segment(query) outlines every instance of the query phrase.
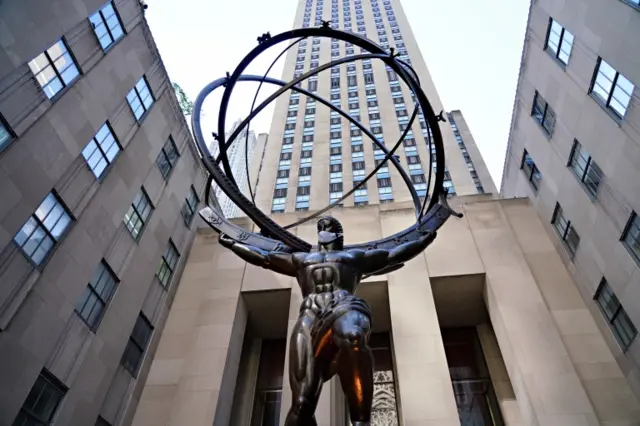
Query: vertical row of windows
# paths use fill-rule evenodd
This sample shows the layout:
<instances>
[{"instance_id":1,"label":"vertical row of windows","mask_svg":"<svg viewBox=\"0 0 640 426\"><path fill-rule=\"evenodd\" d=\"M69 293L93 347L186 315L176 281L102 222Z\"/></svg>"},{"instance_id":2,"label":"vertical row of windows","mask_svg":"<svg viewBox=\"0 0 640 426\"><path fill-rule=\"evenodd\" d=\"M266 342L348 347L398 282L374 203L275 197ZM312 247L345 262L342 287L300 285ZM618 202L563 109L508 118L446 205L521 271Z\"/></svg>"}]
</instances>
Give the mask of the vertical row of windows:
<instances>
[{"instance_id":1,"label":"vertical row of windows","mask_svg":"<svg viewBox=\"0 0 640 426\"><path fill-rule=\"evenodd\" d=\"M14 243L35 266L42 267L51 255L56 245L65 235L73 221L71 214L56 193L51 191L13 238ZM27 64L45 95L50 99L56 98L80 77L81 71L63 37ZM12 424L21 426L51 424L67 388L48 371L43 370L37 379ZM103 259L98 265L86 287L75 303L75 312L92 331L96 331L109 303L116 291L119 279ZM105 122L82 151L82 156L96 179L102 180L122 149L108 122ZM102 48L105 52L126 34L114 5L111 1L90 16L89 21ZM135 376L149 341L152 328L151 324L141 313L122 358L122 365ZM140 233L152 210L148 197L142 188L125 217L124 224L135 238L140 238ZM141 120L155 100L143 75L126 97L137 122ZM158 277L165 287L169 282L180 256L170 240L170 246L162 257L163 265L158 273ZM156 163L166 179L179 155L171 139L171 146L165 145ZM0 150L6 147L16 136L0 115ZM194 212L197 205L195 190L191 188L192 193L187 203ZM107 424L101 417L96 424Z\"/></svg>"},{"instance_id":2,"label":"vertical row of windows","mask_svg":"<svg viewBox=\"0 0 640 426\"><path fill-rule=\"evenodd\" d=\"M478 194L482 194L485 192L474 165L467 150L467 148L463 141L458 128L451 114L447 113L448 119L451 126L457 141L459 147L462 153L470 174L474 182Z\"/></svg>"}]
</instances>

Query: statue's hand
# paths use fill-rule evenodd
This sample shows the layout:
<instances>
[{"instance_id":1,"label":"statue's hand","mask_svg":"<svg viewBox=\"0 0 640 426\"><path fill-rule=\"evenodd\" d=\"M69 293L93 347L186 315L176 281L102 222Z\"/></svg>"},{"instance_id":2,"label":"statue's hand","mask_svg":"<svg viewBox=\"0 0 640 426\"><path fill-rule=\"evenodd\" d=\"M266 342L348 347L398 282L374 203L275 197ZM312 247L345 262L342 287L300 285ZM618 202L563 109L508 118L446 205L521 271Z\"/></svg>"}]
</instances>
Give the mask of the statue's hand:
<instances>
[{"instance_id":1,"label":"statue's hand","mask_svg":"<svg viewBox=\"0 0 640 426\"><path fill-rule=\"evenodd\" d=\"M219 238L219 243L225 247L227 248L231 248L235 243L235 241L227 235L223 233L220 233Z\"/></svg>"}]
</instances>

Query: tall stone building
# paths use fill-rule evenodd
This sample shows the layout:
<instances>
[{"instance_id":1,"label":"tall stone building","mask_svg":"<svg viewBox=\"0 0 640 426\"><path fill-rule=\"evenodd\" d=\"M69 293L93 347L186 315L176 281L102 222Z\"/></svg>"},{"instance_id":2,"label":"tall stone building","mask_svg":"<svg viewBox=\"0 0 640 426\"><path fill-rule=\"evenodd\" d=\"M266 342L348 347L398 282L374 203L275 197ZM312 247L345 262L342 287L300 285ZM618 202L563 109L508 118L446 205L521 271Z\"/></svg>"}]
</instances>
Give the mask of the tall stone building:
<instances>
[{"instance_id":1,"label":"tall stone building","mask_svg":"<svg viewBox=\"0 0 640 426\"><path fill-rule=\"evenodd\" d=\"M640 112L637 86L640 82L640 48L636 42L640 34L640 8L637 1L571 0L563 3L546 1L533 2L530 12L502 185L502 196L507 197L528 197L574 281L624 375L636 394L640 396L640 341L637 337L637 329L640 325L640 216ZM611 378L613 373L603 373L601 379Z\"/></svg>"},{"instance_id":2,"label":"tall stone building","mask_svg":"<svg viewBox=\"0 0 640 426\"><path fill-rule=\"evenodd\" d=\"M254 151L258 142L258 138L252 130L248 130L245 127L238 135L235 143L231 145L227 152L230 166L233 175L239 189L249 197L248 188L249 180L248 169L250 174ZM222 211L227 218L233 218L244 214L227 196L216 184L215 189L216 197L220 205ZM209 148L213 155L217 156L219 152L219 147L217 142L212 142ZM238 119L227 133L227 138L236 130L242 121Z\"/></svg>"},{"instance_id":3,"label":"tall stone building","mask_svg":"<svg viewBox=\"0 0 640 426\"><path fill-rule=\"evenodd\" d=\"M365 279L356 293L371 305L374 315L370 343L375 359L373 425L503 426L528 425L635 425L640 417L640 404L616 359L618 353L607 344L611 332L593 320L592 301L583 299L574 280L574 269L555 248L555 237L544 232L548 220L541 220L529 198L498 199L463 117L454 110L449 123L442 123L448 172L445 185L456 195L449 202L465 216L448 220L432 246L395 273ZM199 229L134 417L133 425L282 425L292 399L287 367L289 337L303 298L295 279L248 265L216 242L218 237L211 229ZM257 204L281 225L292 223L338 198L380 160L380 154L340 117L293 93L277 101L269 139L262 138L256 151ZM373 61L342 65L310 81L308 87L357 116L388 144L399 136L411 109L411 95L381 63ZM437 113L443 109L399 0L299 0L294 26L317 26L324 21L364 35L399 52L401 58L412 63ZM408 193L393 170L383 169L367 186L330 213L343 222L347 243L370 241L398 232L416 221ZM355 54L353 46L309 38L290 50L284 69L285 80L336 57ZM400 161L410 171L416 190L425 193L424 174L431 159L423 136L430 130L418 121L404 144ZM319 426L346 426L348 415L339 381L335 377L325 384L315 413ZM307 223L290 229L300 238L315 242L316 223ZM583 6L571 15L573 20L590 18ZM533 9L561 8L539 0ZM629 7L618 0L599 0L615 7ZM239 225L255 230L247 219L237 219ZM530 67L542 67L537 60Z\"/></svg>"},{"instance_id":4,"label":"tall stone building","mask_svg":"<svg viewBox=\"0 0 640 426\"><path fill-rule=\"evenodd\" d=\"M0 425L129 425L154 351L195 233L194 216L198 210L206 176L145 18L143 6L136 0L119 0L115 2L62 0L53 2L0 1Z\"/></svg>"}]
</instances>

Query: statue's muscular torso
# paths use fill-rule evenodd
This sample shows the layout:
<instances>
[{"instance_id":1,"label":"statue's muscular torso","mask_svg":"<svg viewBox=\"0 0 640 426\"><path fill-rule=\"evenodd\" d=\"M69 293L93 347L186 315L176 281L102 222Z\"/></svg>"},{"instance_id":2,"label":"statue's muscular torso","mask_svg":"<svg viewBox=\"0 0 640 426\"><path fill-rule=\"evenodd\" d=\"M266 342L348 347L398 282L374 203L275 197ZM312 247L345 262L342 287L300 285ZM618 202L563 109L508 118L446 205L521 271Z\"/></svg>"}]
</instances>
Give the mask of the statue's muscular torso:
<instances>
[{"instance_id":1,"label":"statue's muscular torso","mask_svg":"<svg viewBox=\"0 0 640 426\"><path fill-rule=\"evenodd\" d=\"M340 289L348 291L350 293L354 293L358 284L362 277L359 266L362 256L360 252L340 251L333 251L329 252L299 253L294 254L293 259L298 271L297 278L302 291L303 296L307 296L312 293L320 293L331 292Z\"/></svg>"}]
</instances>

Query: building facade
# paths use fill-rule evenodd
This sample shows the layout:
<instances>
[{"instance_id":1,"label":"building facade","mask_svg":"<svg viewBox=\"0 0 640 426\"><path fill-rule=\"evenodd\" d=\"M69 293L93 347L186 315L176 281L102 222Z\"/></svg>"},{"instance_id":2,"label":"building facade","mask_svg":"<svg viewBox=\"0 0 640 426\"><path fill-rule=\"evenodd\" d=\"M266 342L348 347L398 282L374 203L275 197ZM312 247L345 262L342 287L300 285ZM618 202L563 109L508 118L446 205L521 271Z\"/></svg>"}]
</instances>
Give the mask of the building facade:
<instances>
[{"instance_id":1,"label":"building facade","mask_svg":"<svg viewBox=\"0 0 640 426\"><path fill-rule=\"evenodd\" d=\"M529 198L501 199L489 194L495 190L461 113L452 111L449 123L439 123L444 138L448 176L446 187L459 196L451 198L452 207L465 216L451 219L438 232L436 243L396 272L363 280L357 294L368 302L374 314L370 343L375 361L373 425L503 426L536 425L635 425L640 417L640 403L608 343L609 330L599 327L573 278L573 268L565 263ZM218 243L218 234L207 228L198 231L132 423L136 426L169 425L283 425L292 398L288 377L288 339L299 314L302 296L295 279L249 265ZM270 134L257 145L251 179L257 179L257 205L283 226L296 221L336 199L380 160L380 154L344 121L296 94L278 100ZM343 106L388 142L398 138L409 113L411 96L381 64L372 61L342 66L309 82L309 89ZM330 19L334 25L363 34L397 51L416 68L426 93L438 112L442 107L399 0L299 0L294 26L314 26ZM370 241L401 231L416 220L408 194L393 169L385 172L331 213L343 223L347 243ZM285 80L338 56L355 54L353 46L309 38L287 57L284 72ZM400 162L411 172L416 190L421 191L430 156L424 137L429 129L417 122L404 144ZM315 414L318 425L344 426L350 423L339 379L326 382ZM310 243L316 240L316 223L306 223L289 230ZM258 231L246 218L235 222L249 230Z\"/></svg>"},{"instance_id":2,"label":"building facade","mask_svg":"<svg viewBox=\"0 0 640 426\"><path fill-rule=\"evenodd\" d=\"M366 175L384 158L384 154L354 126L327 108L316 108L315 101L292 91L289 96L282 96L276 101L274 116L269 134L269 146L264 157L265 167L261 176L256 199L258 208L276 213L319 209L341 197ZM413 112L413 100L410 92L391 69L381 61L369 59L340 65L310 78L305 87L342 108L358 119L389 147L399 139ZM333 27L358 33L375 41L385 48L395 47L401 59L412 65L421 78L422 86L435 111L440 112L443 108L413 34L399 3L368 2L334 2L323 0L317 3L299 2L294 27L319 26L323 20L331 22ZM303 40L287 54L283 75L286 81L333 59L357 54L356 48L347 43L318 38ZM401 163L409 172L415 188L421 196L427 192L425 175L429 170L432 154L427 146L428 126L421 112L397 152ZM344 206L365 205L409 200L409 191L394 168L385 166L378 170L376 177L343 202ZM445 185L451 194L475 194L477 190L450 126L442 126L447 163Z\"/></svg>"},{"instance_id":3,"label":"building facade","mask_svg":"<svg viewBox=\"0 0 640 426\"><path fill-rule=\"evenodd\" d=\"M239 189L249 198L248 187L248 170L251 171L251 166L254 156L254 151L258 142L258 138L252 130L247 131L245 127L238 135L235 143L230 146L227 154L232 173ZM227 196L220 188L216 186L215 191L216 197L226 218L232 218L240 216L244 214ZM217 142L213 142L210 146L210 150L215 157L219 152L219 147ZM242 120L237 120L227 134L227 139L237 129ZM246 140L248 135L248 141L245 145Z\"/></svg>"},{"instance_id":4,"label":"building facade","mask_svg":"<svg viewBox=\"0 0 640 426\"><path fill-rule=\"evenodd\" d=\"M452 129L461 154L468 168L469 173L476 187L477 194L481 194L485 193L494 194L498 192L482 156L461 111L455 110L447 114L447 117Z\"/></svg>"},{"instance_id":5,"label":"building facade","mask_svg":"<svg viewBox=\"0 0 640 426\"><path fill-rule=\"evenodd\" d=\"M0 3L0 199L0 425L129 425L149 367L149 362L162 329L195 231L194 220L206 177L145 18L143 6L136 0L121 0L116 2L64 0L34 4L10 1Z\"/></svg>"},{"instance_id":6,"label":"building facade","mask_svg":"<svg viewBox=\"0 0 640 426\"><path fill-rule=\"evenodd\" d=\"M623 372L636 394L640 396L640 341L637 337L637 329L640 325L640 219L637 214L640 210L640 111L636 84L640 84L640 48L635 42L640 34L640 9L637 1L571 0L563 3L544 1L533 2L530 12L501 191L503 197L528 197L557 248Z\"/></svg>"}]
</instances>

